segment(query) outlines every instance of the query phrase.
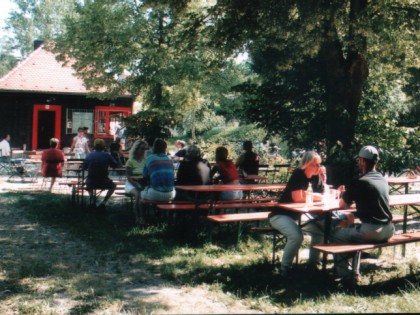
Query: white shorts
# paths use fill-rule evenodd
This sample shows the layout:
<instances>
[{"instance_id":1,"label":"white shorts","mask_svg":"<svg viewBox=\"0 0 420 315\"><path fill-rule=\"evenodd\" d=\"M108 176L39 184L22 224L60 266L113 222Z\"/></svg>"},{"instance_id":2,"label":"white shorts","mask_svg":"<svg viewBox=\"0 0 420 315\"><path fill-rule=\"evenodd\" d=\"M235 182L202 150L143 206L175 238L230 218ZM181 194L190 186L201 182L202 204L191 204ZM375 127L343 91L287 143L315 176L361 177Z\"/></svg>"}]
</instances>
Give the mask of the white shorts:
<instances>
[{"instance_id":1,"label":"white shorts","mask_svg":"<svg viewBox=\"0 0 420 315\"><path fill-rule=\"evenodd\" d=\"M168 192L161 192L154 189L150 187L146 187L142 192L141 190L141 199L150 200L167 201L172 200L175 198L176 192L175 190Z\"/></svg>"}]
</instances>

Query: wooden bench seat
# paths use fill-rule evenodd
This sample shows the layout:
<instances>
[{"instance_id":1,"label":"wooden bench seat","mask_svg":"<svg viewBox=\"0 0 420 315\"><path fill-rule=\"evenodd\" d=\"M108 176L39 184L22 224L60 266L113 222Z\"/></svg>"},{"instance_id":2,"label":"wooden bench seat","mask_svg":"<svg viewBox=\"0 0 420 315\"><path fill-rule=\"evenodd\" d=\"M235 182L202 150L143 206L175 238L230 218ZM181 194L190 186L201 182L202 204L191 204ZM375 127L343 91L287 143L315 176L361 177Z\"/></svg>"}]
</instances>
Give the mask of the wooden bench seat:
<instances>
[{"instance_id":1,"label":"wooden bench seat","mask_svg":"<svg viewBox=\"0 0 420 315\"><path fill-rule=\"evenodd\" d=\"M270 213L272 213L268 211L263 212L258 212L242 213L226 214L210 215L206 217L210 222L210 232L209 230L210 239L211 241L212 233L212 223L238 223L237 240L238 241L240 240L243 232L243 222L258 221L262 221L267 220ZM253 203L248 205L254 205ZM242 203L241 207L244 205ZM269 203L272 204L276 203Z\"/></svg>"},{"instance_id":2,"label":"wooden bench seat","mask_svg":"<svg viewBox=\"0 0 420 315\"><path fill-rule=\"evenodd\" d=\"M352 257L351 262L353 274L353 278L356 279L356 274L360 260L361 254L363 251L398 245L403 245L420 241L420 231L415 231L417 232L412 232L400 234L395 235L385 242L377 243L366 243L362 244L344 243L332 243L321 245L317 245L312 247L318 250L325 254L330 254L334 255L341 254L353 254Z\"/></svg>"},{"instance_id":3,"label":"wooden bench seat","mask_svg":"<svg viewBox=\"0 0 420 315\"><path fill-rule=\"evenodd\" d=\"M354 244L350 243L332 243L321 245L317 245L313 247L322 252L330 254L338 254L359 252L361 251L397 245L420 241L420 231L398 234L390 238L387 242L375 243Z\"/></svg>"},{"instance_id":4,"label":"wooden bench seat","mask_svg":"<svg viewBox=\"0 0 420 315\"><path fill-rule=\"evenodd\" d=\"M245 203L241 202L218 202L214 204L208 203L204 203L197 205L193 202L187 203L184 201L174 201L163 204L162 202L156 201L151 201L157 204L157 208L161 210L197 210L195 209L201 210L218 209L216 210L225 209L258 209L275 207L277 203L273 202L262 202L258 203L246 202Z\"/></svg>"},{"instance_id":5,"label":"wooden bench seat","mask_svg":"<svg viewBox=\"0 0 420 315\"><path fill-rule=\"evenodd\" d=\"M211 215L207 216L207 219L213 222L220 223L228 223L244 221L254 221L267 220L270 213L271 212L254 212L250 213L243 213L227 214Z\"/></svg>"}]
</instances>

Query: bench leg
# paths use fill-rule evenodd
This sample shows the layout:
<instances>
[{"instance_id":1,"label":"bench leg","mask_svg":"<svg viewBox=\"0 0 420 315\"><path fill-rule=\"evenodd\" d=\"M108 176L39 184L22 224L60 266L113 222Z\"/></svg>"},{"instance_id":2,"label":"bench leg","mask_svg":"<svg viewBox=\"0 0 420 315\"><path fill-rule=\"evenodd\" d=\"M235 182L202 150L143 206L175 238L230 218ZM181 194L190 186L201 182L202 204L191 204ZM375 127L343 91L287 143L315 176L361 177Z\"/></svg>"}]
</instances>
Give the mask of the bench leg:
<instances>
[{"instance_id":1,"label":"bench leg","mask_svg":"<svg viewBox=\"0 0 420 315\"><path fill-rule=\"evenodd\" d=\"M360 263L361 255L361 251L358 251L354 253L352 261L352 273L353 279L357 279L355 278L359 275Z\"/></svg>"}]
</instances>

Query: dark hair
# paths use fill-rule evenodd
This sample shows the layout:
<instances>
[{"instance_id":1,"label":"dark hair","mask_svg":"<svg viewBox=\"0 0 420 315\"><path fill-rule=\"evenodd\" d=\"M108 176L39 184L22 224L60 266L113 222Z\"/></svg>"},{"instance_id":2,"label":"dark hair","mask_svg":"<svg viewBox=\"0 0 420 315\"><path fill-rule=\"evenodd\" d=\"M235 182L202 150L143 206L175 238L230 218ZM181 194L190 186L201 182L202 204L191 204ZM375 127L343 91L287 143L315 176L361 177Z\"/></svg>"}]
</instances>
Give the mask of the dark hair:
<instances>
[{"instance_id":1,"label":"dark hair","mask_svg":"<svg viewBox=\"0 0 420 315\"><path fill-rule=\"evenodd\" d=\"M59 142L60 141L56 138L51 138L49 141L51 149L52 148L56 148Z\"/></svg>"},{"instance_id":2,"label":"dark hair","mask_svg":"<svg viewBox=\"0 0 420 315\"><path fill-rule=\"evenodd\" d=\"M80 131L84 131L84 128L83 127L79 127L77 131L80 132Z\"/></svg>"},{"instance_id":3,"label":"dark hair","mask_svg":"<svg viewBox=\"0 0 420 315\"><path fill-rule=\"evenodd\" d=\"M158 138L154 140L153 145L153 153L158 154L162 154L166 152L167 144L163 139L159 138Z\"/></svg>"},{"instance_id":4,"label":"dark hair","mask_svg":"<svg viewBox=\"0 0 420 315\"><path fill-rule=\"evenodd\" d=\"M252 142L248 140L246 141L244 141L243 144L243 149L247 151L251 151L253 147Z\"/></svg>"},{"instance_id":5,"label":"dark hair","mask_svg":"<svg viewBox=\"0 0 420 315\"><path fill-rule=\"evenodd\" d=\"M366 170L368 171L372 170L377 163L378 163L378 159L374 160L372 159L368 159L359 157L359 158L364 160L365 162Z\"/></svg>"},{"instance_id":6,"label":"dark hair","mask_svg":"<svg viewBox=\"0 0 420 315\"><path fill-rule=\"evenodd\" d=\"M195 145L189 145L186 150L186 154L185 159L189 161L197 161L201 160L201 153L200 148Z\"/></svg>"},{"instance_id":7,"label":"dark hair","mask_svg":"<svg viewBox=\"0 0 420 315\"><path fill-rule=\"evenodd\" d=\"M221 161L226 161L228 156L228 151L226 147L221 146L216 148L215 155L216 162Z\"/></svg>"}]
</instances>

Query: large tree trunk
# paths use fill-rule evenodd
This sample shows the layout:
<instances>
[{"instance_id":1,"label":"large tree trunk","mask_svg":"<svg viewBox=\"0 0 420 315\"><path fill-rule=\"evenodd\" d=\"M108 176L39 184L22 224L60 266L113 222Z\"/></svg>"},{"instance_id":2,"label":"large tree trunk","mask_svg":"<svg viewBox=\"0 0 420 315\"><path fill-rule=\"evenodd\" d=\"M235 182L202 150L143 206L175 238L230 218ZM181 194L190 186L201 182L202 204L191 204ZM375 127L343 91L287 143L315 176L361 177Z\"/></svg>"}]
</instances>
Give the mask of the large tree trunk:
<instances>
[{"instance_id":1,"label":"large tree trunk","mask_svg":"<svg viewBox=\"0 0 420 315\"><path fill-rule=\"evenodd\" d=\"M360 35L356 36L352 27L349 28L349 38L358 43L357 47L355 45L344 50L340 41L332 18L329 22L326 28L327 39L322 50L323 61L325 66L325 78L327 97L327 144L329 149L339 142L343 145L343 149L346 151L351 148L355 134L355 127L358 116L359 105L361 100L363 85L366 81L368 74L368 65L366 60L363 55L366 53L366 40ZM367 3L366 0L352 0L350 10L350 19L354 22L366 8Z\"/></svg>"}]
</instances>

